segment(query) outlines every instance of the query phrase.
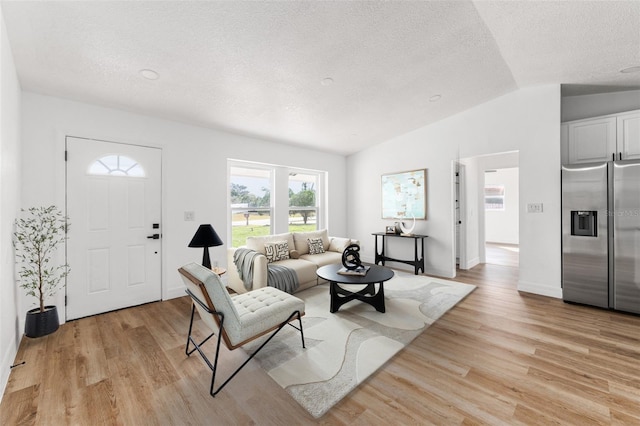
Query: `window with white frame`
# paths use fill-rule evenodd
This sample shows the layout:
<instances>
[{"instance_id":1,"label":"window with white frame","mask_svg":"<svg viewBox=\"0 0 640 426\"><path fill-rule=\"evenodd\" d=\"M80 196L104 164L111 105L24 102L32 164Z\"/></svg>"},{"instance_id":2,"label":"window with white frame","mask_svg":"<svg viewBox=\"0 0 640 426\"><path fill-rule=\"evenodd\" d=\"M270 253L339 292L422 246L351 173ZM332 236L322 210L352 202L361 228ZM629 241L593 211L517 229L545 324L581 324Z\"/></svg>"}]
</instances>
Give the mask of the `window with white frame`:
<instances>
[{"instance_id":1,"label":"window with white frame","mask_svg":"<svg viewBox=\"0 0 640 426\"><path fill-rule=\"evenodd\" d=\"M247 236L253 236L270 235L272 226L272 211L271 198L273 174L271 169L252 164L244 166L233 166L229 167L231 226L231 238L233 247L244 245Z\"/></svg>"},{"instance_id":2,"label":"window with white frame","mask_svg":"<svg viewBox=\"0 0 640 426\"><path fill-rule=\"evenodd\" d=\"M319 179L319 174L301 171L289 171L289 232L301 232L314 230L318 229L317 225L318 211L318 202L317 191Z\"/></svg>"},{"instance_id":3,"label":"window with white frame","mask_svg":"<svg viewBox=\"0 0 640 426\"><path fill-rule=\"evenodd\" d=\"M502 184L486 184L484 191L485 206L485 210L490 211L505 211L505 186Z\"/></svg>"},{"instance_id":4,"label":"window with white frame","mask_svg":"<svg viewBox=\"0 0 640 426\"><path fill-rule=\"evenodd\" d=\"M323 208L323 194L326 172L234 160L229 160L229 206L231 218L230 222L229 239L233 248L245 245L247 237L292 232L298 232L317 229L324 225Z\"/></svg>"},{"instance_id":5,"label":"window with white frame","mask_svg":"<svg viewBox=\"0 0 640 426\"><path fill-rule=\"evenodd\" d=\"M144 177L145 173L143 168L138 162L131 158L123 155L107 155L96 160L91 164L88 170L88 174L94 175L126 176L131 177Z\"/></svg>"}]
</instances>

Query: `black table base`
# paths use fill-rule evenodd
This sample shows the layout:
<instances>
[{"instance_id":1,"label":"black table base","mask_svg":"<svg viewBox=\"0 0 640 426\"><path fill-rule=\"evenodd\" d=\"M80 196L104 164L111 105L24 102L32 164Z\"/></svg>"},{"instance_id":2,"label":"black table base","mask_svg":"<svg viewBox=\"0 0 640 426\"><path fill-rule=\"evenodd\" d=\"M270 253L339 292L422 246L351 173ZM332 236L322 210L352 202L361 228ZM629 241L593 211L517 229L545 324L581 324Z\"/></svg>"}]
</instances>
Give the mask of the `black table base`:
<instances>
[{"instance_id":1,"label":"black table base","mask_svg":"<svg viewBox=\"0 0 640 426\"><path fill-rule=\"evenodd\" d=\"M353 300L358 300L374 307L378 312L385 313L384 290L382 282L378 283L379 287L377 293L376 291L374 283L367 284L365 288L357 292L352 292L342 287L337 283L332 281L330 284L330 312L333 313L337 312L341 306Z\"/></svg>"},{"instance_id":2,"label":"black table base","mask_svg":"<svg viewBox=\"0 0 640 426\"><path fill-rule=\"evenodd\" d=\"M393 278L394 272L390 269L385 267L374 265L370 265L366 274L362 276L358 275L345 275L338 273L342 267L342 264L331 264L318 268L316 273L319 277L329 282L330 300L330 312L333 313L337 312L341 306L353 300L357 300L373 306L378 312L385 313L384 291L383 283ZM356 285L353 292L348 289L351 285Z\"/></svg>"},{"instance_id":3,"label":"black table base","mask_svg":"<svg viewBox=\"0 0 640 426\"><path fill-rule=\"evenodd\" d=\"M381 264L384 266L386 261L398 262L410 265L414 267L414 274L418 275L420 271L423 273L425 272L424 255L424 239L429 236L414 234L409 235L407 234L389 234L378 232L373 234L375 239L375 259L374 261L376 265ZM387 237L406 238L414 239L414 256L413 260L399 259L388 256L385 253L385 240ZM382 239L381 251L378 250L378 236ZM418 248L418 240L420 240L420 252Z\"/></svg>"}]
</instances>

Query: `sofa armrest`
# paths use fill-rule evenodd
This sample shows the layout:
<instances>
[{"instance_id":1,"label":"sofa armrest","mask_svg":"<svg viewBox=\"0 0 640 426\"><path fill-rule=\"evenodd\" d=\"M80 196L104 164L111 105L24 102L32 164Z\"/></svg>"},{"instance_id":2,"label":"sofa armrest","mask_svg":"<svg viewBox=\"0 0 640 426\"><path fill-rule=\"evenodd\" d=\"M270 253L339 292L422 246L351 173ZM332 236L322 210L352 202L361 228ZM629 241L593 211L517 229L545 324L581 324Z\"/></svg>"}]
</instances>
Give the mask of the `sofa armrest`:
<instances>
[{"instance_id":1,"label":"sofa armrest","mask_svg":"<svg viewBox=\"0 0 640 426\"><path fill-rule=\"evenodd\" d=\"M254 261L253 278L253 285L252 289L267 287L268 271L267 265L268 263L266 256L257 256Z\"/></svg>"},{"instance_id":2,"label":"sofa armrest","mask_svg":"<svg viewBox=\"0 0 640 426\"><path fill-rule=\"evenodd\" d=\"M234 262L234 255L237 249L235 248L227 248L227 286L234 290L235 292L239 293L243 293L247 291L244 287L244 285L238 274L237 268Z\"/></svg>"},{"instance_id":3,"label":"sofa armrest","mask_svg":"<svg viewBox=\"0 0 640 426\"><path fill-rule=\"evenodd\" d=\"M253 284L250 289L246 289L242 280L239 275L237 268L234 262L234 255L237 249L238 248L227 248L227 272L228 270L227 286L231 288L238 293L244 293L248 291L267 286L267 260L265 256L256 256L254 261L253 270Z\"/></svg>"}]
</instances>

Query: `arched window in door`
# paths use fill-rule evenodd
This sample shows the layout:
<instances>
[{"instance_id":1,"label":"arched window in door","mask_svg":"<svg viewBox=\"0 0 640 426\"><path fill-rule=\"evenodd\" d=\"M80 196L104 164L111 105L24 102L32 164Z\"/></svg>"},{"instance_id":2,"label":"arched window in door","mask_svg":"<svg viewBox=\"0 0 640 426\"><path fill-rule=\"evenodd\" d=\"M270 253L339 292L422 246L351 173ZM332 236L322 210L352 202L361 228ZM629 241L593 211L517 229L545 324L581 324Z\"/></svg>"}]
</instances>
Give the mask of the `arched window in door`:
<instances>
[{"instance_id":1,"label":"arched window in door","mask_svg":"<svg viewBox=\"0 0 640 426\"><path fill-rule=\"evenodd\" d=\"M89 167L88 174L93 175L127 176L130 177L145 177L145 172L142 166L132 158L122 155L108 155L98 159Z\"/></svg>"}]
</instances>

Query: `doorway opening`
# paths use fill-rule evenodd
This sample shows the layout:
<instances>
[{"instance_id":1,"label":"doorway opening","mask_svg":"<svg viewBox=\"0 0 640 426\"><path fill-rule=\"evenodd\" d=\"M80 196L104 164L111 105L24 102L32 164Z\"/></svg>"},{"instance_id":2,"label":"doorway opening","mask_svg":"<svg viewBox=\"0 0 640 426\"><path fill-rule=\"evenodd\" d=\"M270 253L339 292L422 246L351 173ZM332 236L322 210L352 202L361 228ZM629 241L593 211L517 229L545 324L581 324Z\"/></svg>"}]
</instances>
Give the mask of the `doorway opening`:
<instances>
[{"instance_id":1,"label":"doorway opening","mask_svg":"<svg viewBox=\"0 0 640 426\"><path fill-rule=\"evenodd\" d=\"M514 166L509 168L484 169L484 209L485 263L515 267L519 267L519 168Z\"/></svg>"},{"instance_id":2,"label":"doorway opening","mask_svg":"<svg viewBox=\"0 0 640 426\"><path fill-rule=\"evenodd\" d=\"M519 152L509 152L464 158L457 161L454 170L454 211L456 258L456 268L462 270L470 269L479 264L490 264L519 268Z\"/></svg>"}]
</instances>

